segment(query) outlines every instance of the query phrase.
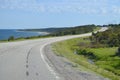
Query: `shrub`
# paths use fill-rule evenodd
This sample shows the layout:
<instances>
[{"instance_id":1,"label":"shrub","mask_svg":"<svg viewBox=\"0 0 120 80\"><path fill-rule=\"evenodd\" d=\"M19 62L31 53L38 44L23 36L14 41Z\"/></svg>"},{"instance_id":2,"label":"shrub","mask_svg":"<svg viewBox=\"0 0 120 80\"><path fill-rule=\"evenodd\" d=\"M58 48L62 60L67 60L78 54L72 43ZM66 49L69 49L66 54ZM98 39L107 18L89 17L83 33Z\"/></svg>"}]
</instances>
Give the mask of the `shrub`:
<instances>
[{"instance_id":1,"label":"shrub","mask_svg":"<svg viewBox=\"0 0 120 80\"><path fill-rule=\"evenodd\" d=\"M96 57L93 53L93 52L88 51L84 49L79 49L78 51L77 49L77 54L80 55L84 55L84 56L89 58L92 59L96 59Z\"/></svg>"},{"instance_id":2,"label":"shrub","mask_svg":"<svg viewBox=\"0 0 120 80\"><path fill-rule=\"evenodd\" d=\"M13 41L14 40L14 36L10 36L8 39L8 41Z\"/></svg>"}]
</instances>

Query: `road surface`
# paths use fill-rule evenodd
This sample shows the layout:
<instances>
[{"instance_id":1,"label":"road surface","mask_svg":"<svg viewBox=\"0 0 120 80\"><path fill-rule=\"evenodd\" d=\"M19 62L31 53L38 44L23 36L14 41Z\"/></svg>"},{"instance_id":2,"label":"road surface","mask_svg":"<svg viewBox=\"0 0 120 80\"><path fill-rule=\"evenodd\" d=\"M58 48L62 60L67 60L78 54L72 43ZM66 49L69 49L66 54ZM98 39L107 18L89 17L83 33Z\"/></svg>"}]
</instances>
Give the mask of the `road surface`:
<instances>
[{"instance_id":1,"label":"road surface","mask_svg":"<svg viewBox=\"0 0 120 80\"><path fill-rule=\"evenodd\" d=\"M44 51L46 49L44 49L46 45L50 44L55 42L64 40L74 38L86 36L90 36L91 34L92 33L88 33L84 34L71 36L64 36L60 37L46 38L42 39L30 40L16 42L0 43L0 80L61 80L65 78L60 77L56 70L55 72L54 70L47 61L47 59L45 55L43 54L48 50ZM103 28L99 31L104 31L108 28Z\"/></svg>"}]
</instances>

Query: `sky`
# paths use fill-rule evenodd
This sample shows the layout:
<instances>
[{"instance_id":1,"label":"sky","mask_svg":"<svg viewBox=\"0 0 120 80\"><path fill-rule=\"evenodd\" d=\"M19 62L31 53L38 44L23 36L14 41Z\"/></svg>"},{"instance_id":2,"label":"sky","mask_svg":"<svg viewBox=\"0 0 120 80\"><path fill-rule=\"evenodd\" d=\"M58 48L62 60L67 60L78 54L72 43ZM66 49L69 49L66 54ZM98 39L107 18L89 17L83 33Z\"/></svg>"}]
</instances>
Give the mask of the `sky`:
<instances>
[{"instance_id":1,"label":"sky","mask_svg":"<svg viewBox=\"0 0 120 80\"><path fill-rule=\"evenodd\" d=\"M120 23L120 4L119 6L120 0L0 0L0 29L21 29L36 28L40 28L59 27L71 27L81 25L93 24L100 25L114 23Z\"/></svg>"}]
</instances>

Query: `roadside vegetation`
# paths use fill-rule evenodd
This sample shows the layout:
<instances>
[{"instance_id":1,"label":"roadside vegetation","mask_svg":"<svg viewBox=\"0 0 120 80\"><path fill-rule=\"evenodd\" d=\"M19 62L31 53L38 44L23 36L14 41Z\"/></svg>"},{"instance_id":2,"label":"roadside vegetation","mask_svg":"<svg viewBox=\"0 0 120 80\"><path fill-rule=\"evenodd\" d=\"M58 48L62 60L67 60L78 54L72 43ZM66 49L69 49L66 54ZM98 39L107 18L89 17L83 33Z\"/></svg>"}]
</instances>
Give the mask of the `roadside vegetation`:
<instances>
[{"instance_id":1,"label":"roadside vegetation","mask_svg":"<svg viewBox=\"0 0 120 80\"><path fill-rule=\"evenodd\" d=\"M58 56L65 57L71 61L78 64L79 65L84 66L84 67L89 69L104 76L105 77L109 78L113 80L120 80L120 35L120 25L115 25L111 24L113 25L109 25L109 29L107 31L103 32L92 33L92 36L88 37L72 39L60 42L58 42L53 45L53 49Z\"/></svg>"},{"instance_id":2,"label":"roadside vegetation","mask_svg":"<svg viewBox=\"0 0 120 80\"><path fill-rule=\"evenodd\" d=\"M83 26L79 26L67 28L65 28L61 30L56 31L50 34L53 36L60 36L69 35L73 35L85 33L91 32L95 30L95 29L99 29L97 28L101 26L93 25L85 25Z\"/></svg>"},{"instance_id":3,"label":"roadside vegetation","mask_svg":"<svg viewBox=\"0 0 120 80\"><path fill-rule=\"evenodd\" d=\"M46 38L53 37L49 35L44 35L46 36L38 36L26 37L15 38L14 36L10 36L7 40L0 40L0 42L7 42L20 41L28 40L35 39Z\"/></svg>"},{"instance_id":4,"label":"roadside vegetation","mask_svg":"<svg viewBox=\"0 0 120 80\"><path fill-rule=\"evenodd\" d=\"M97 27L97 28L101 26L92 24L90 25L84 25L72 27L68 27L58 28L50 28L36 29L19 29L19 31L28 31L41 32L45 32L49 33L54 36L58 36L67 35L72 35L70 34L74 35L75 34L79 34L92 31Z\"/></svg>"},{"instance_id":5,"label":"roadside vegetation","mask_svg":"<svg viewBox=\"0 0 120 80\"><path fill-rule=\"evenodd\" d=\"M25 37L15 38L14 36L10 36L7 40L0 40L0 42L16 41L26 40L30 39L34 39L45 38L58 36L71 35L79 34L91 32L95 30L101 29L100 28L100 26L94 25L85 25L81 26L72 27L64 28L53 28L39 29L32 29L18 30L21 31L37 31L46 32L50 34L42 35L43 36L39 35L40 36Z\"/></svg>"}]
</instances>

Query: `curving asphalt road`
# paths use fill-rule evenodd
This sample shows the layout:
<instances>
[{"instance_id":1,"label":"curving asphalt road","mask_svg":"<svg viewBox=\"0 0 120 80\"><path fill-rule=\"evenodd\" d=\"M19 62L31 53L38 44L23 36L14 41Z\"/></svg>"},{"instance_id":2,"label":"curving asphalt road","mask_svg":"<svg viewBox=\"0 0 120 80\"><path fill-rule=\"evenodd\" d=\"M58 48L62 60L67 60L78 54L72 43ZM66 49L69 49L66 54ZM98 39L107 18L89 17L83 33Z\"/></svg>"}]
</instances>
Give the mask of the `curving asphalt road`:
<instances>
[{"instance_id":1,"label":"curving asphalt road","mask_svg":"<svg viewBox=\"0 0 120 80\"><path fill-rule=\"evenodd\" d=\"M91 34L92 33L88 33L84 34L71 36L64 36L60 37L46 38L42 39L30 40L16 42L0 43L0 80L62 80L62 78L58 76L58 74L52 68L48 62L46 60L48 59L42 54L48 50L44 51L46 49L44 49L46 45L50 44L55 42L64 40L74 38L86 36L90 36ZM100 30L100 31L104 31L108 28L105 27Z\"/></svg>"}]
</instances>

